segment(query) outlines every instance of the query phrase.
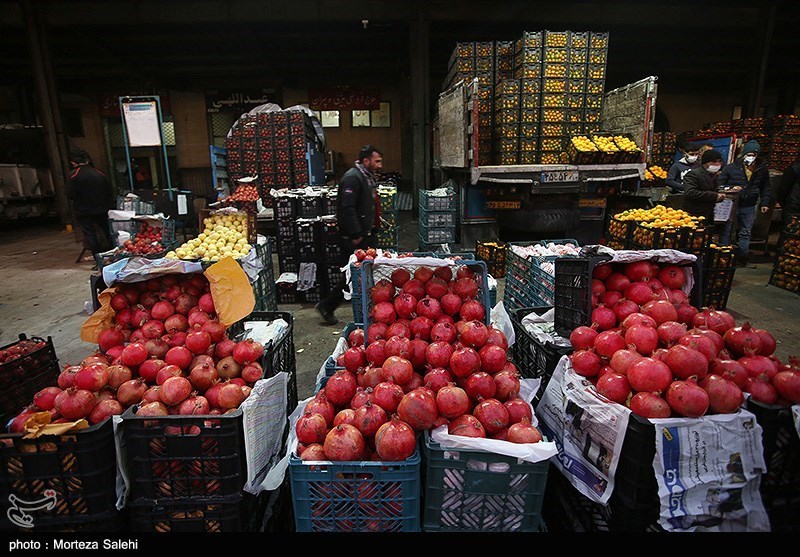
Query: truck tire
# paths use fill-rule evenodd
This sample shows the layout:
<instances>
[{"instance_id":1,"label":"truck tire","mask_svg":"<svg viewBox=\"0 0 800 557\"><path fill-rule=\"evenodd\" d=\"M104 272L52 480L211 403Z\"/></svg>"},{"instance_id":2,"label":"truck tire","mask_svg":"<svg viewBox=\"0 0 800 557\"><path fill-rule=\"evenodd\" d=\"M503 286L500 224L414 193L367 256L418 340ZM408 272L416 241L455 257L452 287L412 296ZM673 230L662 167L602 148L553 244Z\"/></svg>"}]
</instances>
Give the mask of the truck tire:
<instances>
[{"instance_id":1,"label":"truck tire","mask_svg":"<svg viewBox=\"0 0 800 557\"><path fill-rule=\"evenodd\" d=\"M578 226L578 211L571 208L534 208L527 210L505 211L498 220L500 227L515 231L525 232L534 235L551 235L555 233L564 233Z\"/></svg>"}]
</instances>

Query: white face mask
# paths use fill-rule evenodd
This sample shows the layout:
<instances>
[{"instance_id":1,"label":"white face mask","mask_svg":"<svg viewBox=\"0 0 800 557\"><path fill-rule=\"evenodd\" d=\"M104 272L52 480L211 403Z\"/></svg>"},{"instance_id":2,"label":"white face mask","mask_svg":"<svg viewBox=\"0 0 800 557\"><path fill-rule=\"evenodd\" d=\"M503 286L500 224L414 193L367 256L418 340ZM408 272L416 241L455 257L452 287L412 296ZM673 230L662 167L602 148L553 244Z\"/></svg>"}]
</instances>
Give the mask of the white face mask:
<instances>
[{"instance_id":1,"label":"white face mask","mask_svg":"<svg viewBox=\"0 0 800 557\"><path fill-rule=\"evenodd\" d=\"M748 165L752 164L755 161L756 157L755 155L748 155L744 157L744 163Z\"/></svg>"},{"instance_id":2,"label":"white face mask","mask_svg":"<svg viewBox=\"0 0 800 557\"><path fill-rule=\"evenodd\" d=\"M693 163L697 161L698 157L699 156L693 155L686 155L686 157L685 158L688 163Z\"/></svg>"},{"instance_id":3,"label":"white face mask","mask_svg":"<svg viewBox=\"0 0 800 557\"><path fill-rule=\"evenodd\" d=\"M720 171L721 167L721 165L711 165L707 167L707 170L711 173L715 173Z\"/></svg>"}]
</instances>

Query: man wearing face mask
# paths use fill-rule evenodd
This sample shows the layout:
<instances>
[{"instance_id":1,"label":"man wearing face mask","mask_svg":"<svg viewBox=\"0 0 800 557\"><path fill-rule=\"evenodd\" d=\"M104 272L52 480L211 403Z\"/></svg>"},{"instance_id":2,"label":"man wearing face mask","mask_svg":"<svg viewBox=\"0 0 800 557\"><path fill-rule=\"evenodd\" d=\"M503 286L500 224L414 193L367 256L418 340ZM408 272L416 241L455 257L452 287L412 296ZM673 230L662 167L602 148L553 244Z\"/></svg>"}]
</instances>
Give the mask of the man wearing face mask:
<instances>
[{"instance_id":1,"label":"man wearing face mask","mask_svg":"<svg viewBox=\"0 0 800 557\"><path fill-rule=\"evenodd\" d=\"M682 193L684 190L683 177L690 171L700 166L699 157L699 145L695 143L688 143L685 147L684 156L674 163L673 163L668 172L665 184L671 188L670 193Z\"/></svg>"},{"instance_id":2,"label":"man wearing face mask","mask_svg":"<svg viewBox=\"0 0 800 557\"><path fill-rule=\"evenodd\" d=\"M749 140L742 150L742 157L724 167L720 173L718 180L719 186L727 191L739 191L736 220L738 241L734 251L739 264L746 266L752 229L756 218L756 207L760 204L760 211L765 214L769 211L771 196L769 172L765 161L758 156L760 148L759 144L754 140ZM720 235L720 244L725 245L730 244L733 222L730 221L724 225Z\"/></svg>"},{"instance_id":3,"label":"man wearing face mask","mask_svg":"<svg viewBox=\"0 0 800 557\"><path fill-rule=\"evenodd\" d=\"M692 170L685 174L683 182L684 188L684 210L692 215L704 217L708 225L713 225L714 220L714 208L716 203L725 199L725 194L718 192L718 174L723 165L723 157L720 152L712 149L704 152L701 158L701 166Z\"/></svg>"}]
</instances>

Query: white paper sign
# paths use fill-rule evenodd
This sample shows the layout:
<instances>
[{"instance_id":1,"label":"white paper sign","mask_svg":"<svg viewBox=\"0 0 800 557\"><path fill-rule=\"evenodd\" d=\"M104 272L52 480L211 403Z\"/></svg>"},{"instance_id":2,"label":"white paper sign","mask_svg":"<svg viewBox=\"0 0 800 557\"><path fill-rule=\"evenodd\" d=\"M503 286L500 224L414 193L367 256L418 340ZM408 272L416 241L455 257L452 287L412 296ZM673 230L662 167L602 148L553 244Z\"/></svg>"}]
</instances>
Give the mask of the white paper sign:
<instances>
[{"instance_id":1,"label":"white paper sign","mask_svg":"<svg viewBox=\"0 0 800 557\"><path fill-rule=\"evenodd\" d=\"M733 207L734 203L732 199L723 199L725 200L716 203L714 210L714 222L727 222L730 220Z\"/></svg>"},{"instance_id":2,"label":"white paper sign","mask_svg":"<svg viewBox=\"0 0 800 557\"><path fill-rule=\"evenodd\" d=\"M287 372L280 372L271 378L259 380L255 384L249 397L242 403L244 439L247 464L247 483L244 490L252 494L258 494L262 489L261 485L270 469L282 458L281 448L287 413L286 406L288 376Z\"/></svg>"},{"instance_id":3,"label":"white paper sign","mask_svg":"<svg viewBox=\"0 0 800 557\"><path fill-rule=\"evenodd\" d=\"M146 146L161 146L161 133L156 103L155 101L148 101L146 102L135 102L123 103L122 105L129 146L133 147Z\"/></svg>"}]
</instances>

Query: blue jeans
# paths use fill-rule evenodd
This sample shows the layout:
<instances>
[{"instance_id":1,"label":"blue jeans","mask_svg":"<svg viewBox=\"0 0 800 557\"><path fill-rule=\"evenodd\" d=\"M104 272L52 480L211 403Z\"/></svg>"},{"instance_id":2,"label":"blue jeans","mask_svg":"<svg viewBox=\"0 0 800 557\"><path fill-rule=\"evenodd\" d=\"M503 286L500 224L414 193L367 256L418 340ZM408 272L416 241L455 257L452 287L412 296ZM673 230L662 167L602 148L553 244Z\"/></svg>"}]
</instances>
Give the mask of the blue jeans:
<instances>
[{"instance_id":1,"label":"blue jeans","mask_svg":"<svg viewBox=\"0 0 800 557\"><path fill-rule=\"evenodd\" d=\"M755 219L758 205L747 207L739 207L736 215L738 244L734 250L737 255L744 256L748 256L752 229ZM724 225L720 234L720 245L730 245L732 226L732 220Z\"/></svg>"}]
</instances>

